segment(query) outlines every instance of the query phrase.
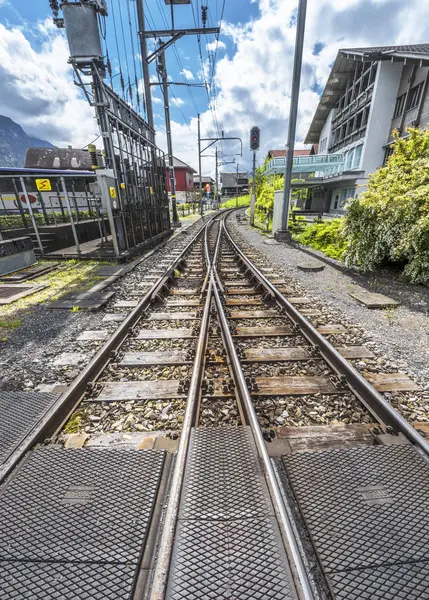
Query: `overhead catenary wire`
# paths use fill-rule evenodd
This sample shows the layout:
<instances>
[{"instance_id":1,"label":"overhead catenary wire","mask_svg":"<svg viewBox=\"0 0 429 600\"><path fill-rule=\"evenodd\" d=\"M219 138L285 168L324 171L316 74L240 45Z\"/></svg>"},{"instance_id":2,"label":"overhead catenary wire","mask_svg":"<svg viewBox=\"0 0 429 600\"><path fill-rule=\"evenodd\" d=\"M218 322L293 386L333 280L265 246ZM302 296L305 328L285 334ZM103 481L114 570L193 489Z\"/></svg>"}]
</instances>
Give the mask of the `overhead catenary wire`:
<instances>
[{"instance_id":1,"label":"overhead catenary wire","mask_svg":"<svg viewBox=\"0 0 429 600\"><path fill-rule=\"evenodd\" d=\"M121 5L121 0L117 0L119 9L120 24L121 26L122 36L124 48L125 57L125 61L128 79L128 90L130 95L131 101L132 99L132 91L130 77L130 72L129 65L127 48L123 21ZM113 2L112 0L112 4L113 6Z\"/></svg>"},{"instance_id":2,"label":"overhead catenary wire","mask_svg":"<svg viewBox=\"0 0 429 600\"><path fill-rule=\"evenodd\" d=\"M140 110L140 96L138 86L137 68L136 63L136 56L134 42L134 38L130 6L130 0L126 0L127 7L128 19L130 33L130 37L132 53L133 60L134 74L136 93L137 106Z\"/></svg>"},{"instance_id":3,"label":"overhead catenary wire","mask_svg":"<svg viewBox=\"0 0 429 600\"><path fill-rule=\"evenodd\" d=\"M117 30L115 12L114 5L114 1L112 0L111 6L112 10L112 15L114 34L116 46L118 61L119 66L120 84L122 91L122 95L124 96L125 85L122 70L121 55L119 45Z\"/></svg>"}]
</instances>

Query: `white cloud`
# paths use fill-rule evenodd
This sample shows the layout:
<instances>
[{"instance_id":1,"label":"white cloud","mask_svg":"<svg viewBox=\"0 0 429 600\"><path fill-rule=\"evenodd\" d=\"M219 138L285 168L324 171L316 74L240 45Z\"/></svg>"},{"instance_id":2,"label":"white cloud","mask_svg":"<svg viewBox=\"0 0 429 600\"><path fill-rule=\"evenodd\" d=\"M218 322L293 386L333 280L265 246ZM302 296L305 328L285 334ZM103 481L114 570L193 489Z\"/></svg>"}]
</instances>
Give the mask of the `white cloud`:
<instances>
[{"instance_id":1,"label":"white cloud","mask_svg":"<svg viewBox=\"0 0 429 600\"><path fill-rule=\"evenodd\" d=\"M226 49L226 44L221 40L217 40L219 41L214 40L214 41L207 43L206 46L207 51L216 51L216 47L218 51Z\"/></svg>"},{"instance_id":2,"label":"white cloud","mask_svg":"<svg viewBox=\"0 0 429 600\"><path fill-rule=\"evenodd\" d=\"M193 73L189 70L185 68L182 69L181 74L188 80L193 80L194 78L194 77Z\"/></svg>"},{"instance_id":3,"label":"white cloud","mask_svg":"<svg viewBox=\"0 0 429 600\"><path fill-rule=\"evenodd\" d=\"M72 69L67 63L69 52L65 39L49 20L39 23L26 37L23 30L16 28L8 28L0 23L0 113L9 117L20 124L28 134L47 140L56 145L61 146L72 144L77 147L82 147L96 137L98 129L93 110L79 92L72 79ZM36 51L29 42L30 35L37 37L42 44L40 50Z\"/></svg>"},{"instance_id":4,"label":"white cloud","mask_svg":"<svg viewBox=\"0 0 429 600\"><path fill-rule=\"evenodd\" d=\"M179 107L183 105L184 105L184 100L179 97L175 97L171 98L171 104L175 105L175 106Z\"/></svg>"},{"instance_id":5,"label":"white cloud","mask_svg":"<svg viewBox=\"0 0 429 600\"><path fill-rule=\"evenodd\" d=\"M153 96L152 97L152 102L155 103L162 103L162 100L160 98Z\"/></svg>"},{"instance_id":6,"label":"white cloud","mask_svg":"<svg viewBox=\"0 0 429 600\"><path fill-rule=\"evenodd\" d=\"M284 148L287 138L295 33L297 0L259 0L260 15L247 23L237 25L226 23L222 26L222 34L228 36L234 44L235 54L217 60L214 83L217 91L215 109L217 117L226 135L241 137L243 141L244 159L237 159L250 169L251 156L248 146L249 129L256 124L261 128L261 149L258 154L258 161L262 162L269 148ZM381 45L393 45L401 43L415 44L429 41L429 0L368 0L319 0L308 4L306 30L297 131L297 147L302 146L319 99L317 90L324 87L333 61L340 48ZM176 123L177 136L173 135L174 151L178 157L189 157L193 136L186 127L179 130ZM203 137L211 137L215 132L211 109L201 114L201 130ZM231 142L218 144L226 154L231 154L240 148ZM196 168L197 158L195 151L188 160ZM313 54L315 43L320 43L319 53ZM190 126L195 130L193 119ZM207 77L207 65L204 69Z\"/></svg>"}]
</instances>

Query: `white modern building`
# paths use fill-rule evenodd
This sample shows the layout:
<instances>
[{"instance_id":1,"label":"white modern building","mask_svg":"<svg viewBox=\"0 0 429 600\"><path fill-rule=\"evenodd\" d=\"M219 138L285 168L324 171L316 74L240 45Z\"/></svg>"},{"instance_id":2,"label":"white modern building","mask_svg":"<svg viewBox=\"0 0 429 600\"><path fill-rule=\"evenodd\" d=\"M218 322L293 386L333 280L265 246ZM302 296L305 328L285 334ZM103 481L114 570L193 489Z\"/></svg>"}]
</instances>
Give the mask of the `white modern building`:
<instances>
[{"instance_id":1,"label":"white modern building","mask_svg":"<svg viewBox=\"0 0 429 600\"><path fill-rule=\"evenodd\" d=\"M339 167L335 173L316 171L311 185L312 191L311 209L335 212L343 212L348 199L365 190L369 175L385 163L391 151L392 131L397 128L402 136L407 136L406 127L427 127L429 120L429 44L388 47L361 48L340 50L335 61L305 140L306 144L318 144L318 154L323 156L335 154Z\"/></svg>"}]
</instances>

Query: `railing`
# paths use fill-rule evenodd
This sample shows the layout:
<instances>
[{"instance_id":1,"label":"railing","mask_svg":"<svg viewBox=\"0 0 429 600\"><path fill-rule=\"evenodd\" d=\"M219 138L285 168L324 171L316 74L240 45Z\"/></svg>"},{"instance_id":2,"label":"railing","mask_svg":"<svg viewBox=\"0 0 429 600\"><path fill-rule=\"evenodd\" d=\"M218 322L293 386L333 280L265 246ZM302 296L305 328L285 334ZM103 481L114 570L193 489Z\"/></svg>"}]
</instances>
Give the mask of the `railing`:
<instances>
[{"instance_id":1,"label":"railing","mask_svg":"<svg viewBox=\"0 0 429 600\"><path fill-rule=\"evenodd\" d=\"M341 152L334 154L322 154L310 156L302 156L294 158L293 163L293 173L311 173L315 172L334 173L342 172L344 169L344 156ZM265 173L266 175L283 174L285 170L285 165L286 157L277 157L272 159L267 163Z\"/></svg>"}]
</instances>

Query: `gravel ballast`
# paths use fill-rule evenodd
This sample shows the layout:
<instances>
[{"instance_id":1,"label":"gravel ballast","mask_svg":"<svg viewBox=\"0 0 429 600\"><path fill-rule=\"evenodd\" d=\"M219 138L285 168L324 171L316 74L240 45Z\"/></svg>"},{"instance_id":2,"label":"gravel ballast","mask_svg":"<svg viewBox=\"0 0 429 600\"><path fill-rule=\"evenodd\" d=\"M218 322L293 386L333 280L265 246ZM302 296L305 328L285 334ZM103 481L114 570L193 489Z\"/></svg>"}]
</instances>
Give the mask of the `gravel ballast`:
<instances>
[{"instance_id":1,"label":"gravel ballast","mask_svg":"<svg viewBox=\"0 0 429 600\"><path fill-rule=\"evenodd\" d=\"M348 329L357 327L364 332L365 342L371 340L371 350L393 369L408 372L424 389L429 390L429 318L428 313L429 291L428 287L411 285L399 281L395 278L387 278L383 275L371 275L367 276L343 273L325 263L324 271L307 273L296 268L298 263L308 261L309 256L295 246L284 244L266 245L266 238L260 231L251 229L248 224L239 225L233 213L228 219L228 226L236 241L241 238L244 243L252 246L266 258L267 264L293 283L293 287L299 286L301 295L315 299L329 313L332 323L341 323ZM368 309L349 296L351 286L360 285L368 290L388 295L400 302L400 306L392 310L378 310ZM335 338L336 344L340 340Z\"/></svg>"}]
</instances>

